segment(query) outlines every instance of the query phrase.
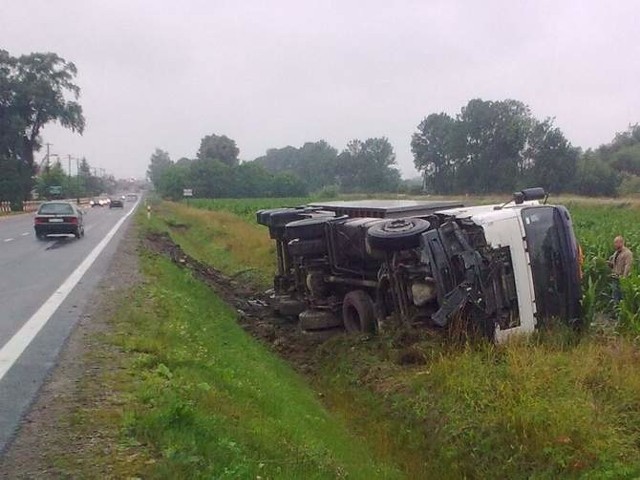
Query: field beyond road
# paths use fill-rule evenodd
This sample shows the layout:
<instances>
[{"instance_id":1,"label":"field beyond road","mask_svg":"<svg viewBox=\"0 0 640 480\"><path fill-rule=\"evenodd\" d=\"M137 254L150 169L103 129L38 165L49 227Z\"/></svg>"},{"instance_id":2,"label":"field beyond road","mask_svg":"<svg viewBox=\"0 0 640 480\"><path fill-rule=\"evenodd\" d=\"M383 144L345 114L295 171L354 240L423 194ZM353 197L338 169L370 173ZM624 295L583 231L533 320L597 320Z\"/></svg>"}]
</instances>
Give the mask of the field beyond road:
<instances>
[{"instance_id":1,"label":"field beyond road","mask_svg":"<svg viewBox=\"0 0 640 480\"><path fill-rule=\"evenodd\" d=\"M275 249L266 229L253 221L257 208L303 203L305 199L257 199L154 204L152 218L139 214L136 243L140 279L113 300L104 331L91 335L92 349L84 355L92 373L83 375L71 406L58 415L54 444L75 446L71 449L48 445L42 452L43 461L60 476L87 478L481 478L637 478L640 474L640 382L638 328L632 313L637 276L626 282L628 312L616 327L608 300L606 275L601 258L608 256L610 239L623 232L634 248L640 247L640 229L632 221L640 212L633 203L613 202L600 205L573 199L568 203L585 252L585 305L597 325L582 336L557 328L505 346L454 343L429 332L401 329L376 337L337 337L317 346L297 337L293 326L261 315L257 309L239 312L237 302L263 299L274 269Z\"/></svg>"}]
</instances>

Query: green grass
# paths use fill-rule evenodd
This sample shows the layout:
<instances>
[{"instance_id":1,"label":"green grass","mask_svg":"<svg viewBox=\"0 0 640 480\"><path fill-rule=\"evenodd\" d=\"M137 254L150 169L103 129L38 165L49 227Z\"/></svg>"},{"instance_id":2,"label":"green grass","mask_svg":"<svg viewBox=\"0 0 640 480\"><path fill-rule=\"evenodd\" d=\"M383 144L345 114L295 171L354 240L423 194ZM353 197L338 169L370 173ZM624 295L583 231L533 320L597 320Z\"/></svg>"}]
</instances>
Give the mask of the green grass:
<instances>
[{"instance_id":1,"label":"green grass","mask_svg":"<svg viewBox=\"0 0 640 480\"><path fill-rule=\"evenodd\" d=\"M267 228L244 219L227 211L220 211L192 208L180 203L163 202L155 204L150 222L144 222L147 229L168 232L171 236L188 254L201 261L217 268L227 274L249 282L260 288L267 288L271 283L276 266L275 259L275 245L269 240Z\"/></svg>"},{"instance_id":2,"label":"green grass","mask_svg":"<svg viewBox=\"0 0 640 480\"><path fill-rule=\"evenodd\" d=\"M420 451L427 460L420 471L413 465L413 473L425 478L634 478L640 475L640 454L638 447L640 420L639 402L640 376L636 367L637 349L625 341L612 345L589 341L569 345L534 337L530 342L497 347L482 345L450 347L433 340L424 341L411 348L423 352L425 366L403 367L394 362L400 350L385 339L376 339L356 347L344 340L337 340L325 346L322 358L324 367L322 375L335 391L351 392L360 399L386 408L386 415L379 417L394 420L408 447ZM358 421L379 421L376 417L363 418Z\"/></svg>"},{"instance_id":3,"label":"green grass","mask_svg":"<svg viewBox=\"0 0 640 480\"><path fill-rule=\"evenodd\" d=\"M246 220L255 222L257 210L262 209L277 208L285 206L294 207L308 203L313 200L311 197L289 197L285 198L263 198L241 199L197 199L189 200L189 205L200 209L230 212Z\"/></svg>"},{"instance_id":4,"label":"green grass","mask_svg":"<svg viewBox=\"0 0 640 480\"><path fill-rule=\"evenodd\" d=\"M135 381L124 419L126 436L149 449L156 460L148 468L145 478L395 478L399 476L395 468L374 458L359 439L348 432L344 424L330 415L304 380L287 365L246 334L236 322L235 312L188 272L155 255L145 255L142 262L146 283L118 314L116 343L122 347L130 358L128 367Z\"/></svg>"},{"instance_id":5,"label":"green grass","mask_svg":"<svg viewBox=\"0 0 640 480\"><path fill-rule=\"evenodd\" d=\"M602 337L594 333L578 338L568 331L552 330L522 342L500 347L485 345L453 346L439 337L426 337L412 345L391 336L359 341L343 337L327 343L316 355L321 366L313 380L324 393L326 406L368 442L372 451L399 464L409 478L637 478L640 474L640 371L636 366L640 353L632 336ZM621 207L614 201L602 205L570 199L576 231L586 253L585 282L591 286L592 312L606 307L606 271L602 269L602 259L608 257L613 236L622 232L632 248L639 246L636 204ZM208 211L214 217L234 211L233 217L216 217L227 226L226 237L238 241L251 235L263 235L267 246L267 230L255 226L254 218L242 210L280 206L255 200L234 200L227 203L223 212ZM272 253L266 247L247 257L228 248L219 252L225 262L262 271L267 278L273 268L263 260ZM209 247L191 234L192 228L171 233L191 245L191 253L206 258ZM423 359L424 365L402 366L399 360L408 350ZM635 276L625 283L625 293L637 288L624 302L638 301L640 294ZM165 206L179 222L192 214L178 206ZM251 224L251 231L235 227L232 218ZM191 217L191 221L211 222L209 216Z\"/></svg>"}]
</instances>

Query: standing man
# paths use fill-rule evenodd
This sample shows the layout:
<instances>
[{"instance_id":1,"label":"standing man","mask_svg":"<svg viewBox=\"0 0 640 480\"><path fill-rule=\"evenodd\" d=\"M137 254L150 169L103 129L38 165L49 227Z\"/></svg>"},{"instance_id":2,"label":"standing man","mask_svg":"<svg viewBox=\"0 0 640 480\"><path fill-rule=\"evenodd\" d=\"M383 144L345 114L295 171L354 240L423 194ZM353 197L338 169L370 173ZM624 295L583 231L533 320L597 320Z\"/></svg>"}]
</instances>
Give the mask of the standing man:
<instances>
[{"instance_id":1,"label":"standing man","mask_svg":"<svg viewBox=\"0 0 640 480\"><path fill-rule=\"evenodd\" d=\"M613 281L612 286L612 291L613 299L616 304L619 303L622 298L622 292L620 286L620 279L629 276L633 262L633 253L625 246L625 242L623 236L617 236L614 240L614 245L615 251L608 261L609 266L612 270L612 277Z\"/></svg>"}]
</instances>

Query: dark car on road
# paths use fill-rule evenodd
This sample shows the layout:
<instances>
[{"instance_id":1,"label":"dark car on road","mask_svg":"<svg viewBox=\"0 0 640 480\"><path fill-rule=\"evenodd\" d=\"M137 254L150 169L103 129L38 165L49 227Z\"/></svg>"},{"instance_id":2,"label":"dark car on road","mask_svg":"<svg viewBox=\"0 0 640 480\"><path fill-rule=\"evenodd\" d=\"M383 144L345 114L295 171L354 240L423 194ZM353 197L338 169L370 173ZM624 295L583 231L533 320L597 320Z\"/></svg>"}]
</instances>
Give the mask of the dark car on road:
<instances>
[{"instance_id":1,"label":"dark car on road","mask_svg":"<svg viewBox=\"0 0 640 480\"><path fill-rule=\"evenodd\" d=\"M123 198L117 197L119 198L111 198L109 206L109 208L124 208L124 203L122 199Z\"/></svg>"},{"instance_id":2,"label":"dark car on road","mask_svg":"<svg viewBox=\"0 0 640 480\"><path fill-rule=\"evenodd\" d=\"M49 201L41 204L36 214L34 221L35 234L38 239L43 240L49 235L55 235L62 234L73 235L77 238L84 236L84 223L82 211L78 209L76 205L70 202L62 201Z\"/></svg>"}]
</instances>

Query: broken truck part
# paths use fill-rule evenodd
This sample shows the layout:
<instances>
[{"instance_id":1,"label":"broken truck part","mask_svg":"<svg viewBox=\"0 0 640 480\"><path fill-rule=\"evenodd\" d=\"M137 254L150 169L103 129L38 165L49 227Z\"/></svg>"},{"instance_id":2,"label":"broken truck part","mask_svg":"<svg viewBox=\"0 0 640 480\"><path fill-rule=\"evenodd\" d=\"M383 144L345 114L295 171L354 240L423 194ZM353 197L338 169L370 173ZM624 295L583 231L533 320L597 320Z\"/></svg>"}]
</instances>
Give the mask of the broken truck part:
<instances>
[{"instance_id":1,"label":"broken truck part","mask_svg":"<svg viewBox=\"0 0 640 480\"><path fill-rule=\"evenodd\" d=\"M299 317L301 328L308 332L345 328L348 332L375 332L394 319L411 324L424 323L444 329L457 320L498 342L514 334L528 334L552 317L574 326L580 326L580 272L578 248L568 211L562 206L546 204L546 195L541 188L518 191L512 201L502 205L485 205L466 207L457 202L403 201L375 200L315 203L298 207L257 211L257 222L269 228L270 236L276 241L277 271L274 279L275 307L284 316Z\"/></svg>"}]
</instances>

